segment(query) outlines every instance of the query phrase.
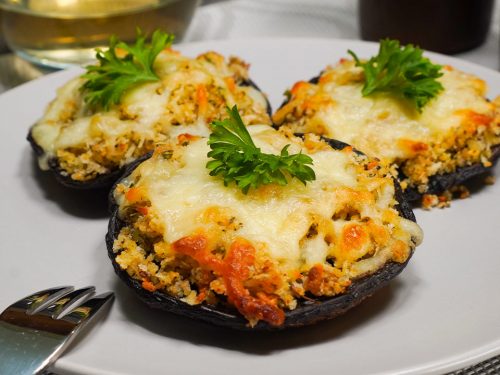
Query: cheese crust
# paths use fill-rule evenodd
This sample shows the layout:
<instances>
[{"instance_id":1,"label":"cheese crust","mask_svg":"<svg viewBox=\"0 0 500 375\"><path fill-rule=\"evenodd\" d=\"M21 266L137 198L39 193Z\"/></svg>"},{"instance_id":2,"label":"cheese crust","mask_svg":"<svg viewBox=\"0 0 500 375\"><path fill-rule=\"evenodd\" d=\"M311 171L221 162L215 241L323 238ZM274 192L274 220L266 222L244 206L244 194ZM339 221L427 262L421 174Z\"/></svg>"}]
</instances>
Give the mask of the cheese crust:
<instances>
[{"instance_id":1,"label":"cheese crust","mask_svg":"<svg viewBox=\"0 0 500 375\"><path fill-rule=\"evenodd\" d=\"M85 81L79 77L72 80L59 89L56 98L48 107L44 115L31 130L31 136L44 153L39 159L42 169L48 169L48 160L55 157L62 172L76 181L87 181L112 172L153 150L155 144L186 132L193 134L209 135L209 122L226 117L226 106L237 105L246 124L271 124L267 110L267 101L264 95L249 83L248 64L235 57L227 59L215 52L207 52L193 59L186 57L171 49L166 49L159 54L154 63L154 69L160 79L156 82L139 85L127 91L119 105L112 106L108 111L91 109L85 104L81 88Z\"/></svg>"},{"instance_id":2,"label":"cheese crust","mask_svg":"<svg viewBox=\"0 0 500 375\"><path fill-rule=\"evenodd\" d=\"M210 176L205 166L209 149L206 139L194 136L182 136L158 147L151 158L142 163L128 176L118 184L113 194L119 208L119 217L126 223L114 241L115 262L132 277L140 281L144 289L166 293L189 304L209 304L228 303L237 309L254 326L260 319L277 326L284 323L284 311L295 309L298 301L313 297L330 297L347 292L351 283L380 269L388 262L405 263L422 237L422 233L417 224L400 216L395 208L394 183L389 170L380 166L378 162L354 151L350 146L337 151L314 135L309 135L303 140L287 132L279 132L265 125L249 127L254 142L264 152L277 154L288 143L292 154L301 151L311 156L317 179L305 185L293 178L286 186L266 185L243 194L235 185L224 186L222 178Z\"/></svg>"},{"instance_id":3,"label":"cheese crust","mask_svg":"<svg viewBox=\"0 0 500 375\"><path fill-rule=\"evenodd\" d=\"M427 104L420 113L403 99L384 93L363 97L361 92L365 80L362 68L356 66L352 60L342 59L337 65L327 67L314 82L298 81L290 91L290 99L272 116L275 124L289 128L296 132L310 132L343 141L352 145L370 156L379 158L384 164L396 164L405 176L401 184L403 188L410 187L422 194L427 192L429 180L433 175L452 173L458 168L480 163L487 167L491 166L492 148L500 143L500 99L490 102L485 99L486 85L481 79L448 66L443 67L443 75L439 80L445 89Z\"/></svg>"}]
</instances>

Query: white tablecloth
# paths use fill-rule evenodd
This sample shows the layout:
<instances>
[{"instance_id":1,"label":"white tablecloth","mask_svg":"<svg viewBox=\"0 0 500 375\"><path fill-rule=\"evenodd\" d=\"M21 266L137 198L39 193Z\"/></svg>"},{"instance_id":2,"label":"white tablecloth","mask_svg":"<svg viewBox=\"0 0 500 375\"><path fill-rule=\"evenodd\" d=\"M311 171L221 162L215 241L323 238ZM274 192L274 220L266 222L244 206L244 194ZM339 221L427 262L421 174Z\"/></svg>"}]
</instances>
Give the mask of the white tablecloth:
<instances>
[{"instance_id":1,"label":"white tablecloth","mask_svg":"<svg viewBox=\"0 0 500 375\"><path fill-rule=\"evenodd\" d=\"M360 39L360 35L357 20L357 0L228 0L219 1L200 7L185 38L184 42L218 39L230 39L259 37L311 37L353 39ZM455 56L496 70L500 69L500 5L497 1L495 6L491 29L488 37L484 45L467 52L458 54Z\"/></svg>"}]
</instances>

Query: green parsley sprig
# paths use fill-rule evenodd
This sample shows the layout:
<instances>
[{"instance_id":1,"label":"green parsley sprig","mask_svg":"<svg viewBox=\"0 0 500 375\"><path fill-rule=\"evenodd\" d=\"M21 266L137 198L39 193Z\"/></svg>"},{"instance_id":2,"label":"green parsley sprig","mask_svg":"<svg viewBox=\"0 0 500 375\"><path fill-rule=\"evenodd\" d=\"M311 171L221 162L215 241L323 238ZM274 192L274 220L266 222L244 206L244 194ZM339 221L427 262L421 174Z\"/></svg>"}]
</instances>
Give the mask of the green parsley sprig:
<instances>
[{"instance_id":1,"label":"green parsley sprig","mask_svg":"<svg viewBox=\"0 0 500 375\"><path fill-rule=\"evenodd\" d=\"M365 62L361 62L353 51L348 51L356 61L356 65L363 68L365 75L365 82L362 92L363 96L367 96L377 92L383 92L392 93L398 96L405 98L414 104L417 110L421 112L423 107L433 98L439 94L444 88L437 79L442 76L440 65L433 64L430 60L422 56L423 52L421 49L410 44L401 48L399 41L386 39L381 41L378 54Z\"/></svg>"},{"instance_id":2,"label":"green parsley sprig","mask_svg":"<svg viewBox=\"0 0 500 375\"><path fill-rule=\"evenodd\" d=\"M87 80L82 87L85 102L94 107L101 107L106 110L112 105L120 103L123 94L130 88L141 83L152 82L160 80L153 69L153 63L159 53L173 42L175 36L157 30L153 33L150 43L142 32L137 30L137 39L134 45L129 45L119 40L114 35L110 39L109 50L97 49L96 56L99 64L85 67L87 71L82 77ZM117 48L125 51L126 55L122 57L117 57Z\"/></svg>"},{"instance_id":3,"label":"green parsley sprig","mask_svg":"<svg viewBox=\"0 0 500 375\"><path fill-rule=\"evenodd\" d=\"M309 156L301 153L289 155L288 151L289 145L285 145L279 155L263 153L254 143L239 114L238 110L235 105L232 109L227 108L229 118L222 121L215 121L211 124L213 131L210 135L208 144L212 150L206 155L213 159L206 164L211 176L223 176L225 186L234 181L245 195L250 188L257 188L262 185L274 183L281 185L286 185L289 178L297 178L304 184L315 179L314 170L308 165L312 165L313 161Z\"/></svg>"}]
</instances>

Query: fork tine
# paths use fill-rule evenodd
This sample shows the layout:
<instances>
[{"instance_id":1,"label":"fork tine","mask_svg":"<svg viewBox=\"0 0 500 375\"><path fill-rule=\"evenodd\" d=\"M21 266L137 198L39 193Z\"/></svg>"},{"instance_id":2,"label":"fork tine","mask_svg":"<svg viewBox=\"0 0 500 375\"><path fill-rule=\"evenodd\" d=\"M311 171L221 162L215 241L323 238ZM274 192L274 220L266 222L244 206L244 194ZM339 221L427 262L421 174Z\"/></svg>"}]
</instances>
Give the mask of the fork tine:
<instances>
[{"instance_id":1,"label":"fork tine","mask_svg":"<svg viewBox=\"0 0 500 375\"><path fill-rule=\"evenodd\" d=\"M74 288L70 286L65 286L61 287L57 287L43 290L30 295L14 303L8 307L5 311L12 309L16 309L25 311L29 314L33 314L42 309L48 305L55 300L72 291Z\"/></svg>"},{"instance_id":2,"label":"fork tine","mask_svg":"<svg viewBox=\"0 0 500 375\"><path fill-rule=\"evenodd\" d=\"M89 299L95 291L95 287L88 287L73 291L74 287L58 287L37 292L18 301L7 308L0 315L0 374L38 374L52 364L64 351L93 318L98 316L113 299L113 294L108 292ZM68 315L63 315L67 310L71 310Z\"/></svg>"},{"instance_id":3,"label":"fork tine","mask_svg":"<svg viewBox=\"0 0 500 375\"><path fill-rule=\"evenodd\" d=\"M42 310L38 310L37 314L42 315L49 316L55 319L63 315L71 308L74 303L80 300L83 300L94 294L95 290L94 286L87 287L75 290L68 294L64 295L58 299L54 301L48 306Z\"/></svg>"},{"instance_id":4,"label":"fork tine","mask_svg":"<svg viewBox=\"0 0 500 375\"><path fill-rule=\"evenodd\" d=\"M114 299L114 294L111 292L106 292L87 300L66 315L59 319L78 325L83 326L79 323L87 323L100 311Z\"/></svg>"}]
</instances>

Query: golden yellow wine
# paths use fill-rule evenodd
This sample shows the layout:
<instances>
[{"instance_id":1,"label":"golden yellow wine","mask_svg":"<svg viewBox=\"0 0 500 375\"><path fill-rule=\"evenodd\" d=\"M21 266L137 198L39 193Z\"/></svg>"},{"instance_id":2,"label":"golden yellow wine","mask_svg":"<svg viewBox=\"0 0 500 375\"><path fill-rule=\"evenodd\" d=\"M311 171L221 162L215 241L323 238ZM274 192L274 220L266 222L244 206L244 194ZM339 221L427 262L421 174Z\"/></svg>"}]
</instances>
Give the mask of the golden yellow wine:
<instances>
[{"instance_id":1,"label":"golden yellow wine","mask_svg":"<svg viewBox=\"0 0 500 375\"><path fill-rule=\"evenodd\" d=\"M200 0L0 0L3 10L3 24L4 36L10 48L22 56L34 62L55 67L63 67L73 64L87 64L95 58L95 48L107 46L110 35L117 35L121 40L130 41L135 39L137 26L150 35L156 28L176 34L176 42L182 39Z\"/></svg>"}]
</instances>

